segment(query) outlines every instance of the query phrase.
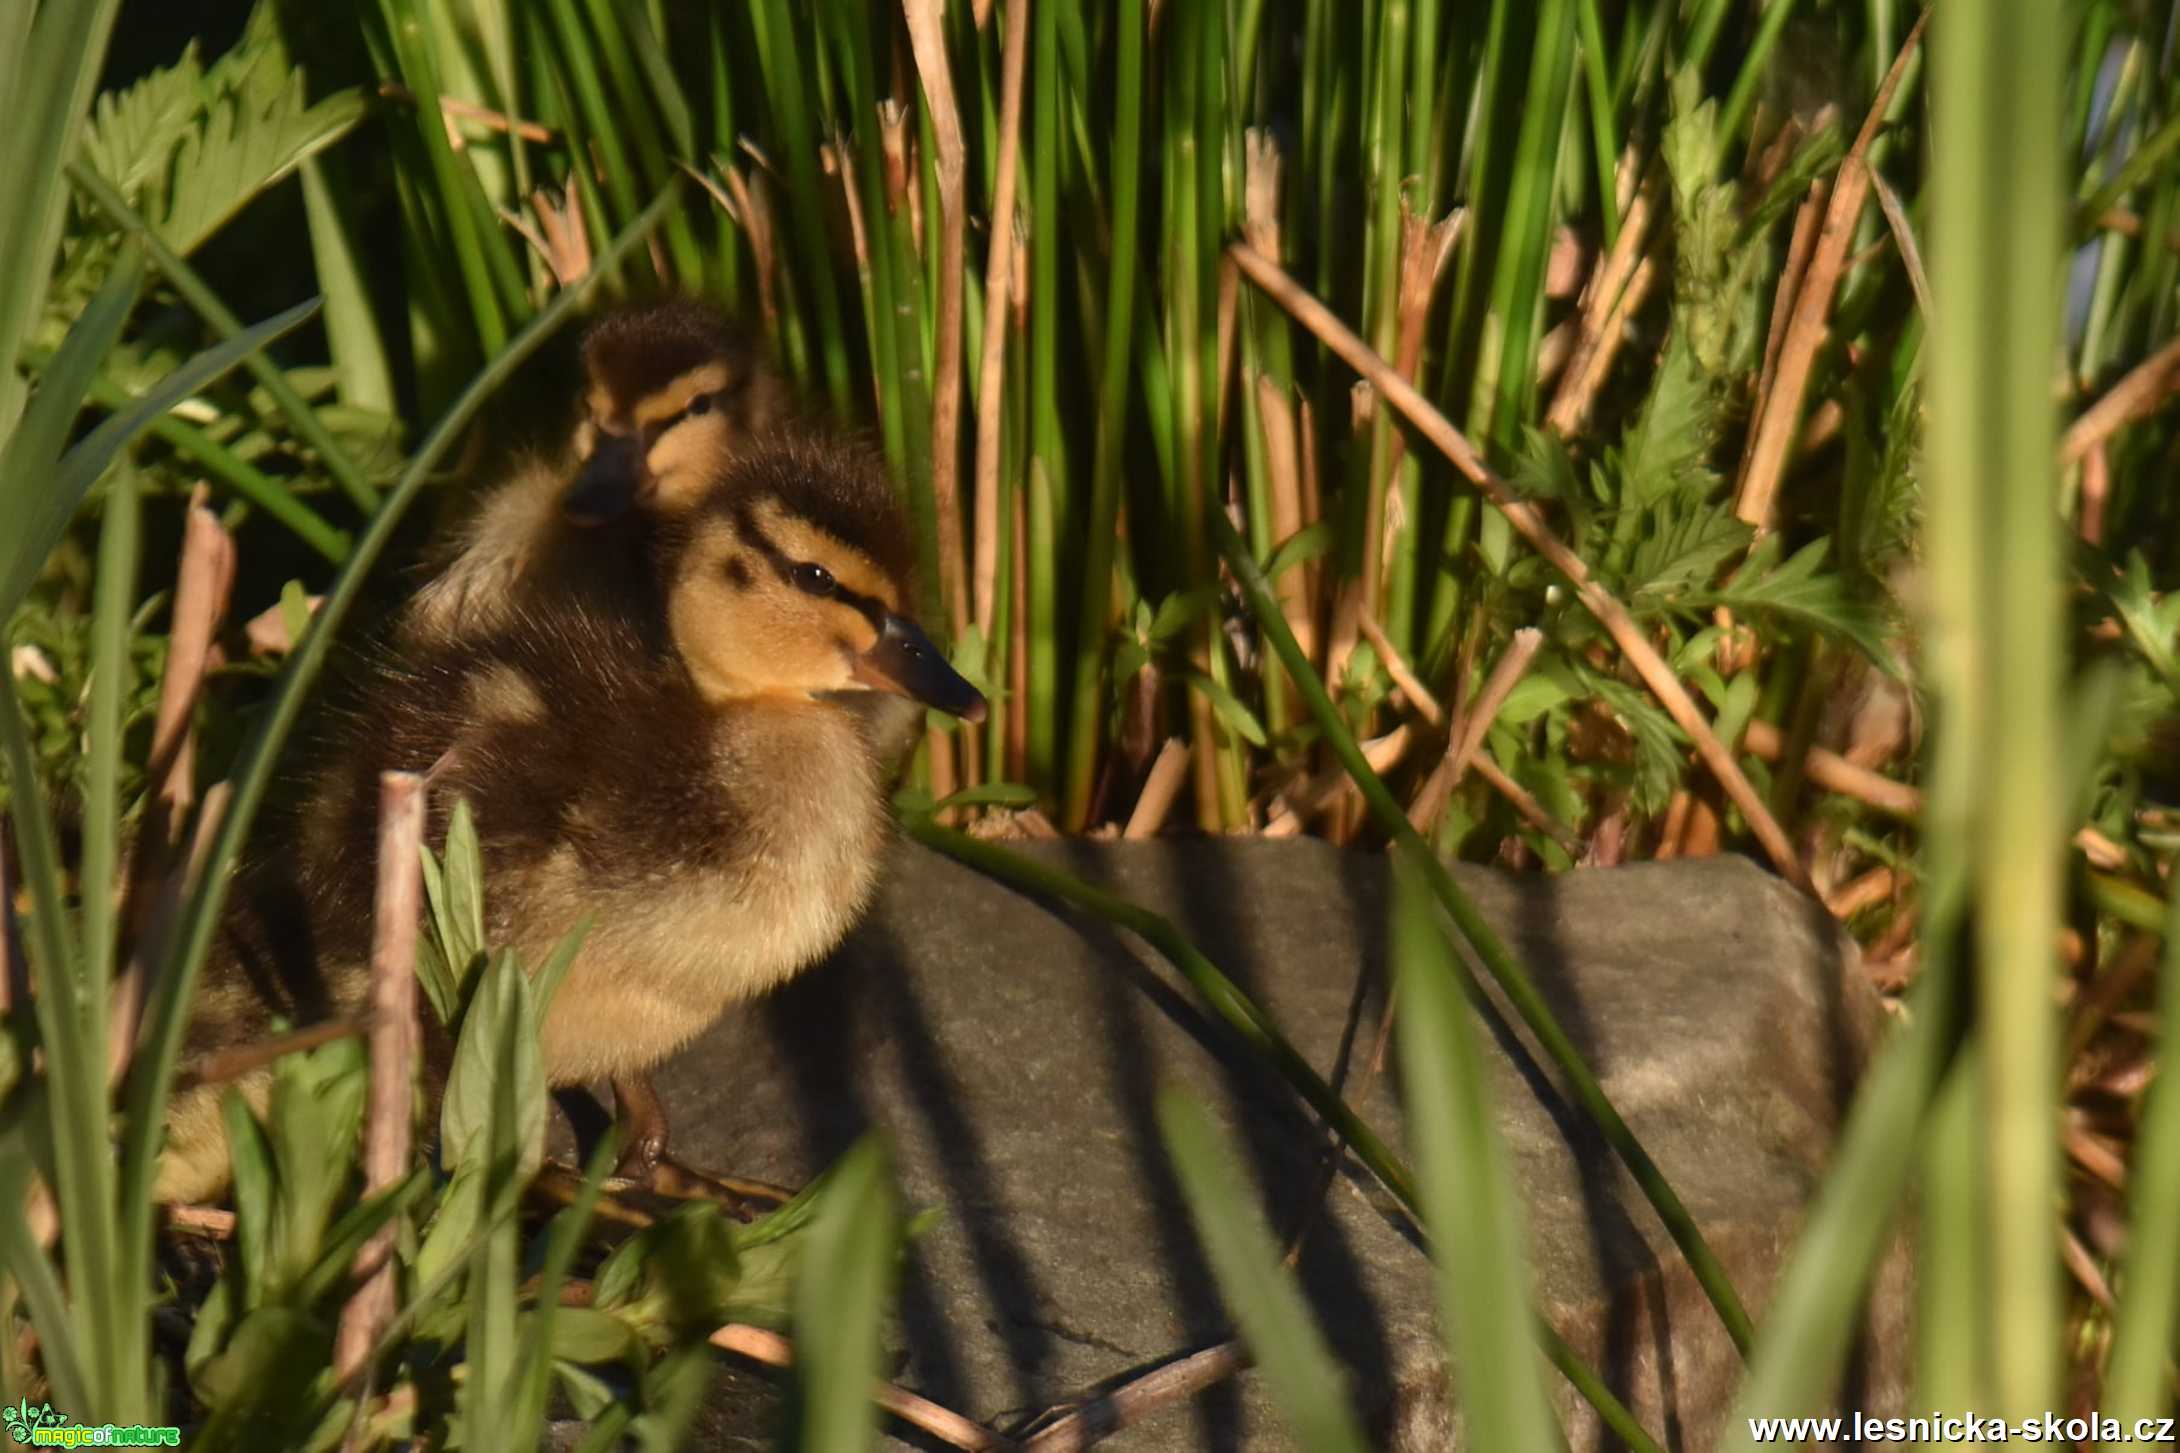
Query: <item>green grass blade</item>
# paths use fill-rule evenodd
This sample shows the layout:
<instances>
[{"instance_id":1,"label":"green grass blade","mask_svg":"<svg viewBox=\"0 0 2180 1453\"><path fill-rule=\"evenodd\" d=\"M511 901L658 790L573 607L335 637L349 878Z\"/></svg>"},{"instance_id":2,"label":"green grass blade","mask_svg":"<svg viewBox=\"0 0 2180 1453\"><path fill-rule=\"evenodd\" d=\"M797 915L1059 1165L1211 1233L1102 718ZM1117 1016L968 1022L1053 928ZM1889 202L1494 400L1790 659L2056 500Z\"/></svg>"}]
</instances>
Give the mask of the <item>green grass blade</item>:
<instances>
[{"instance_id":1,"label":"green grass blade","mask_svg":"<svg viewBox=\"0 0 2180 1453\"><path fill-rule=\"evenodd\" d=\"M1316 1453L1364 1453L1368 1446L1353 1412L1347 1405L1343 1375L1289 1271L1282 1267L1277 1246L1209 1116L1198 1104L1175 1091L1159 1096L1158 1120L1194 1223L1225 1298L1297 1444Z\"/></svg>"},{"instance_id":2,"label":"green grass blade","mask_svg":"<svg viewBox=\"0 0 2180 1453\"><path fill-rule=\"evenodd\" d=\"M331 362L338 378L339 397L348 405L392 415L397 408L392 373L377 321L358 245L344 207L327 175L329 169L345 174L344 163L323 157L303 161L300 178L318 288L326 301L325 320Z\"/></svg>"},{"instance_id":3,"label":"green grass blade","mask_svg":"<svg viewBox=\"0 0 2180 1453\"><path fill-rule=\"evenodd\" d=\"M1140 238L1139 202L1143 165L1141 141L1146 24L1140 0L1123 0L1115 18L1119 49L1114 141L1112 148L1113 246L1084 560L1082 568L1082 637L1077 639L1064 811L1067 825L1078 830L1087 820L1105 702L1106 641L1100 624L1109 618L1119 505L1119 473L1123 457Z\"/></svg>"},{"instance_id":4,"label":"green grass blade","mask_svg":"<svg viewBox=\"0 0 2180 1453\"><path fill-rule=\"evenodd\" d=\"M1871 1275L1883 1253L1916 1163L1915 1153L1928 1108L1954 1054L1961 1019L1960 968L1941 947L1958 934L1962 897L1957 882L1953 890L1933 882L1926 920L1926 959L1922 978L1910 999L1909 1023L1886 1046L1864 1080L1842 1132L1831 1165L1772 1297L1764 1327L1720 1445L1720 1453L1756 1453L1748 1419L1813 1414L1836 1392L1841 1366L1854 1336Z\"/></svg>"},{"instance_id":5,"label":"green grass blade","mask_svg":"<svg viewBox=\"0 0 2180 1453\"><path fill-rule=\"evenodd\" d=\"M66 212L59 168L73 153L100 74L120 0L10 0L9 37L23 47L0 61L11 73L8 140L0 148L0 195L8 199L10 226L0 230L0 438L11 434L24 409L24 383L13 363L43 310Z\"/></svg>"},{"instance_id":6,"label":"green grass blade","mask_svg":"<svg viewBox=\"0 0 2180 1453\"><path fill-rule=\"evenodd\" d=\"M53 469L97 372L121 335L142 281L142 256L131 250L120 259L111 275L71 327L44 372L39 389L0 453L0 489L10 501L9 513L15 520L46 519L58 508L62 528L78 502L76 496L57 502ZM10 616L45 563L59 532L18 531L0 551L0 620Z\"/></svg>"},{"instance_id":7,"label":"green grass blade","mask_svg":"<svg viewBox=\"0 0 2180 1453\"><path fill-rule=\"evenodd\" d=\"M1400 997L1401 1070L1420 1187L1435 1254L1440 1314L1470 1447L1545 1450L1565 1441L1551 1413L1533 1347L1514 1331L1531 1320L1528 1260L1522 1212L1508 1152L1500 1136L1462 984L1414 854L1406 851L1395 857L1395 892L1390 940L1395 983Z\"/></svg>"},{"instance_id":8,"label":"green grass blade","mask_svg":"<svg viewBox=\"0 0 2180 1453\"><path fill-rule=\"evenodd\" d=\"M258 350L306 322L319 306L313 299L286 310L201 353L174 370L129 407L108 418L62 456L41 498L32 502L28 522L0 571L0 609L11 610L27 591L39 568L60 540L79 503L118 452L162 414ZM30 462L15 460L12 449L3 470L10 476Z\"/></svg>"},{"instance_id":9,"label":"green grass blade","mask_svg":"<svg viewBox=\"0 0 2180 1453\"><path fill-rule=\"evenodd\" d=\"M1986 1143L1984 1203L1992 1234L1985 1315L1993 1412L2019 1421L2058 1404L2063 1305L2053 1210L2063 1193L2054 1099L2059 1081L2059 1041L2053 995L2066 832L2061 818L2059 685L2064 663L2058 525L2053 509L2056 421L2050 374L2058 353L2062 116L2059 72L2068 52L2069 21L2060 6L2007 7L1988 24L1933 25L1930 88L1934 102L1929 273L1939 293L1931 333L1927 534L1933 554L1960 552L1985 573L1987 611L1946 625L1965 634L1974 662L1967 686L1983 704L1959 726L1941 695L1938 720L1981 735L1976 781L2017 784L2016 791L1977 791L1972 810L1980 1040L1984 1070L1981 1127Z\"/></svg>"},{"instance_id":10,"label":"green grass blade","mask_svg":"<svg viewBox=\"0 0 2180 1453\"><path fill-rule=\"evenodd\" d=\"M873 1442L877 1421L870 1394L879 1370L879 1336L899 1247L900 1227L888 1160L879 1143L868 1139L850 1151L830 1174L831 1184L809 1230L804 1266L795 1292L795 1319L799 1360L800 1449L805 1453L859 1453Z\"/></svg>"},{"instance_id":11,"label":"green grass blade","mask_svg":"<svg viewBox=\"0 0 2180 1453\"><path fill-rule=\"evenodd\" d=\"M223 340L232 340L244 332L241 322L182 258L167 247L149 225L108 182L79 161L69 165L70 179L113 223L141 243L155 267ZM287 418L299 437L316 450L329 473L361 510L375 509L379 498L360 466L335 439L330 430L272 360L251 349L243 361Z\"/></svg>"}]
</instances>

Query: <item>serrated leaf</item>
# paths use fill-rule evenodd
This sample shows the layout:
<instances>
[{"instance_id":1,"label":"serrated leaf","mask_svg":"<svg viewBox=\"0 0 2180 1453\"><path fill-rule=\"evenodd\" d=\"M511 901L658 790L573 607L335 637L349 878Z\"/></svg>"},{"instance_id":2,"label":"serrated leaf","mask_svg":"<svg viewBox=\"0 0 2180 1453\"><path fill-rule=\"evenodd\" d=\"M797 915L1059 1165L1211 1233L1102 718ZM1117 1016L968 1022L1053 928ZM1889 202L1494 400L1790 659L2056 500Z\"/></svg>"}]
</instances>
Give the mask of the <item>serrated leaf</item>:
<instances>
[{"instance_id":1,"label":"serrated leaf","mask_svg":"<svg viewBox=\"0 0 2180 1453\"><path fill-rule=\"evenodd\" d=\"M2180 630L2180 591L2171 592L2162 602L2156 597L2148 564L2140 550L2132 550L2116 583L2108 587L2105 593L2134 648L2175 695L2180 695L2180 655L2175 652L2175 636Z\"/></svg>"},{"instance_id":2,"label":"serrated leaf","mask_svg":"<svg viewBox=\"0 0 2180 1453\"><path fill-rule=\"evenodd\" d=\"M1628 564L1629 608L1636 614L1676 604L1684 593L1707 588L1727 563L1746 548L1753 531L1723 506L1698 504L1676 507L1669 501L1653 512L1653 527L1635 546Z\"/></svg>"},{"instance_id":3,"label":"serrated leaf","mask_svg":"<svg viewBox=\"0 0 2180 1453\"><path fill-rule=\"evenodd\" d=\"M368 106L362 91L351 88L309 103L302 71L287 69L276 45L247 40L205 71L192 49L174 66L152 74L118 96L102 97L85 141L86 159L149 220L165 244L186 257L258 195L283 179L305 159L337 141L361 120Z\"/></svg>"},{"instance_id":4,"label":"serrated leaf","mask_svg":"<svg viewBox=\"0 0 2180 1453\"><path fill-rule=\"evenodd\" d=\"M1818 538L1772 569L1760 568L1775 552L1772 538L1732 580L1721 586L1690 597L1701 605L1723 604L1739 612L1768 612L1802 623L1855 646L1887 673L1898 676L1898 667L1885 640L1877 613L1854 595L1844 574L1823 568L1831 547L1828 538Z\"/></svg>"}]
</instances>

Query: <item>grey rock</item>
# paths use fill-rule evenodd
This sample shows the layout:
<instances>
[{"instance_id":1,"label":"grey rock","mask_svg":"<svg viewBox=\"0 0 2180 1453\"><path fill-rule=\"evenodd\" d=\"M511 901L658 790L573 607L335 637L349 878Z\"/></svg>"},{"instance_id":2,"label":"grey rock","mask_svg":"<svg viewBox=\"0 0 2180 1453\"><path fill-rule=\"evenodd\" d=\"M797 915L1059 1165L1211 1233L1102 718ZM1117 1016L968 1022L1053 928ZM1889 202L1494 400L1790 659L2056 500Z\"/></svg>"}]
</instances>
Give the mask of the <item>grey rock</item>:
<instances>
[{"instance_id":1,"label":"grey rock","mask_svg":"<svg viewBox=\"0 0 2180 1453\"><path fill-rule=\"evenodd\" d=\"M1154 1124L1157 1092L1183 1086L1224 1118L1282 1238L1308 1222L1299 1277L1377 1439L1400 1451L1458 1447L1428 1266L1412 1225L1352 1168L1321 1198L1324 1135L1290 1092L1249 1057L1155 952L1100 923L1024 896L922 848L903 844L872 917L832 961L711 1031L660 1074L683 1161L799 1185L872 1130L890 1141L908 1203L942 1213L910 1249L901 1291L896 1379L933 1400L1003 1428L1227 1336L1227 1320ZM1459 880L1511 944L1724 1260L1744 1297L1759 1311L1827 1158L1846 1099L1881 1020L1847 938L1818 906L1745 860L1715 859L1530 878L1463 867ZM1490 1031L1494 1094L1524 1194L1542 1311L1669 1446L1702 1449L1714 1443L1740 1365L1719 1323L1647 1204L1504 1007ZM1346 1067L1358 1110L1399 1144L1398 1064L1363 1084L1382 1004L1388 881L1386 860L1308 841L1178 840L1135 844L1045 843L1025 849L1168 916L1272 1015L1321 1073ZM1125 1428L1103 1447L1164 1450L1291 1448L1261 1380L1246 1374ZM1897 1252L1882 1276L1848 1401L1878 1411L1899 1403L1906 1293ZM772 1411L711 1414L699 1446L738 1446ZM1587 1410L1554 1375L1574 1450L1609 1447Z\"/></svg>"}]
</instances>

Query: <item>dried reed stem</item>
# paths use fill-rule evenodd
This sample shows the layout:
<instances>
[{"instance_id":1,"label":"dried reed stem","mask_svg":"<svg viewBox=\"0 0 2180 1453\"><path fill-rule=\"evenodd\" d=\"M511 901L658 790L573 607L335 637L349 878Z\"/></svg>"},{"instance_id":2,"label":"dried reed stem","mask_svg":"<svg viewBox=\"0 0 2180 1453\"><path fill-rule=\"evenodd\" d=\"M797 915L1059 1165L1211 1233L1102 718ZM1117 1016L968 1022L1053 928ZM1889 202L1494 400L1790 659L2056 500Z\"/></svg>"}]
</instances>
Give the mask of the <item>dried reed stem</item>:
<instances>
[{"instance_id":1,"label":"dried reed stem","mask_svg":"<svg viewBox=\"0 0 2180 1453\"><path fill-rule=\"evenodd\" d=\"M902 0L935 145L939 209L939 265L932 404L931 479L939 530L939 583L954 638L965 635L970 621L959 482L962 375L963 288L966 265L965 146L942 28L943 0Z\"/></svg>"},{"instance_id":2,"label":"dried reed stem","mask_svg":"<svg viewBox=\"0 0 2180 1453\"><path fill-rule=\"evenodd\" d=\"M990 216L974 477L975 496L974 619L988 645L995 624L1000 531L999 486L1004 418L1004 367L1010 311L1009 289L1014 277L1013 260L1022 103L1031 0L1010 0L1007 11L994 202Z\"/></svg>"},{"instance_id":3,"label":"dried reed stem","mask_svg":"<svg viewBox=\"0 0 2180 1453\"><path fill-rule=\"evenodd\" d=\"M1661 704L1696 744L1699 754L1733 799L1781 875L1805 889L1811 886L1807 873L1773 814L1625 606L1593 579L1587 565L1551 531L1535 507L1519 499L1485 463L1459 429L1324 306L1299 287L1283 270L1239 244L1232 248L1239 265L1319 339L1378 388L1474 484L1525 540L1572 584L1584 605L1610 634Z\"/></svg>"},{"instance_id":4,"label":"dried reed stem","mask_svg":"<svg viewBox=\"0 0 2180 1453\"><path fill-rule=\"evenodd\" d=\"M1449 797L1475 760L1484 740L1509 695L1530 666L1543 643L1543 633L1532 626L1515 630L1508 646L1495 665L1475 703L1466 712L1448 742L1445 753L1413 801L1408 816L1419 833L1427 833Z\"/></svg>"},{"instance_id":5,"label":"dried reed stem","mask_svg":"<svg viewBox=\"0 0 2180 1453\"><path fill-rule=\"evenodd\" d=\"M1780 353L1778 373L1758 421L1737 496L1736 515L1759 530L1769 529L1817 351L1825 340L1827 318L1870 187L1871 174L1865 160L1908 62L1915 52L1929 17L1925 10L1901 46L1846 157L1841 162L1807 274L1798 290Z\"/></svg>"},{"instance_id":6,"label":"dried reed stem","mask_svg":"<svg viewBox=\"0 0 2180 1453\"><path fill-rule=\"evenodd\" d=\"M2061 445L2061 459L2069 465L2081 459L2091 448L2125 426L2151 415L2173 391L2180 391L2180 339L2175 339L2129 372L2066 430Z\"/></svg>"},{"instance_id":7,"label":"dried reed stem","mask_svg":"<svg viewBox=\"0 0 2180 1453\"><path fill-rule=\"evenodd\" d=\"M1249 1357L1238 1341L1229 1340L1150 1370L1092 1398L1079 1401L1065 1416L1041 1430L1023 1445L1025 1453L1079 1453L1103 1439L1157 1411L1181 1401L1249 1367Z\"/></svg>"},{"instance_id":8,"label":"dried reed stem","mask_svg":"<svg viewBox=\"0 0 2180 1453\"><path fill-rule=\"evenodd\" d=\"M1187 779L1189 748L1181 738L1173 737L1165 741L1153 765L1122 834L1125 839L1141 839L1155 836L1163 825L1182 786Z\"/></svg>"},{"instance_id":9,"label":"dried reed stem","mask_svg":"<svg viewBox=\"0 0 2180 1453\"><path fill-rule=\"evenodd\" d=\"M978 1423L896 1385L881 1383L873 1391L873 1400L882 1410L958 1449L974 1453L1002 1453L1018 1445ZM793 1343L778 1333L746 1324L730 1323L715 1330L708 1339L712 1345L765 1365L784 1369L794 1365Z\"/></svg>"},{"instance_id":10,"label":"dried reed stem","mask_svg":"<svg viewBox=\"0 0 2180 1453\"><path fill-rule=\"evenodd\" d=\"M381 773L377 872L371 969L370 1083L364 1134L365 1195L384 1193L400 1182L409 1169L414 1068L420 1045L415 957L422 891L421 854L426 802L424 780L411 772ZM391 1258L396 1228L389 1223L357 1250L357 1267L376 1266L343 1306L333 1359L336 1375L345 1380L360 1371L397 1308Z\"/></svg>"}]
</instances>

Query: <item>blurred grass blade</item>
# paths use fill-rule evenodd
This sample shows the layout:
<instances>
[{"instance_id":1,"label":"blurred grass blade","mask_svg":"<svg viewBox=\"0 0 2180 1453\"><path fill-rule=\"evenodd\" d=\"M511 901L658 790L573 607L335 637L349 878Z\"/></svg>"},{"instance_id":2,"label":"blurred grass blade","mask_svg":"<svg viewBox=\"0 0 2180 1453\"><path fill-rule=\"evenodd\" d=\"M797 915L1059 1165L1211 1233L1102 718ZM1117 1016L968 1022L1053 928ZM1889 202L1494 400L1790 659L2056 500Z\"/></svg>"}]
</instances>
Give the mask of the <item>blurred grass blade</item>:
<instances>
[{"instance_id":1,"label":"blurred grass blade","mask_svg":"<svg viewBox=\"0 0 2180 1453\"><path fill-rule=\"evenodd\" d=\"M2128 1429L2138 1420L2171 1410L2172 1385L2168 1371L2175 1350L2176 1307L2180 1307L2180 1068L2173 1059L2180 1051L2180 884L2171 889L2160 987L2162 1022L2158 1042L2164 1048L2165 1062L2147 1094L2138 1132L2136 1159L2130 1181L2130 1226L2114 1337L2101 1408Z\"/></svg>"},{"instance_id":2,"label":"blurred grass blade","mask_svg":"<svg viewBox=\"0 0 2180 1453\"><path fill-rule=\"evenodd\" d=\"M1197 1230L1225 1298L1297 1445L1317 1453L1364 1453L1368 1446L1346 1398L1345 1380L1290 1273L1281 1266L1278 1249L1209 1116L1198 1104L1177 1092L1168 1091L1159 1096L1158 1119Z\"/></svg>"},{"instance_id":3,"label":"blurred grass blade","mask_svg":"<svg viewBox=\"0 0 2180 1453\"><path fill-rule=\"evenodd\" d=\"M1954 1055L1961 1017L1960 968L1939 947L1958 934L1962 900L1956 877L1954 889L1931 885L1932 905L1923 976L1909 1000L1908 1024L1892 1037L1863 1081L1823 1182L1773 1294L1763 1329L1718 1453L1755 1453L1749 1419L1812 1414L1834 1395L1875 1268L1884 1254L1917 1159L1915 1153L1929 1106Z\"/></svg>"},{"instance_id":4,"label":"blurred grass blade","mask_svg":"<svg viewBox=\"0 0 2180 1453\"><path fill-rule=\"evenodd\" d=\"M2058 1022L2053 1003L2064 847L2059 696L2064 657L2054 470L2057 430L2051 374L2059 353L2062 111L2059 82L2072 22L2065 6L1996 6L1985 23L1947 23L1943 12L1932 33L1931 279L1939 294L1931 330L1926 536L1933 577L1982 571L1984 609L1962 618L1951 601L1938 629L1960 634L1968 671L1941 679L1935 714L1941 730L1974 733L1971 834L1957 842L1974 863L1978 1030L1984 1075L1979 1121L1986 1145L1983 1198L1991 1237L1983 1313L1969 1317L1990 1338L1987 1373L1993 1412L2020 1421L2058 1404L2063 1305L2054 1209L2063 1197L2054 1097L2059 1080Z\"/></svg>"},{"instance_id":5,"label":"blurred grass blade","mask_svg":"<svg viewBox=\"0 0 2180 1453\"><path fill-rule=\"evenodd\" d=\"M878 1141L867 1139L850 1151L829 1175L829 1190L809 1229L804 1268L794 1296L800 1391L800 1449L805 1453L859 1453L870 1446L876 1433L876 1416L870 1393L878 1377L881 1323L888 1303L900 1231L888 1160Z\"/></svg>"},{"instance_id":6,"label":"blurred grass blade","mask_svg":"<svg viewBox=\"0 0 2180 1453\"><path fill-rule=\"evenodd\" d=\"M9 132L0 147L0 197L6 197L11 225L0 229L0 437L10 436L24 409L25 384L14 363L44 307L66 210L60 167L74 152L108 46L120 0L10 0L0 26L0 97L6 100Z\"/></svg>"},{"instance_id":7,"label":"blurred grass blade","mask_svg":"<svg viewBox=\"0 0 2180 1453\"><path fill-rule=\"evenodd\" d=\"M28 502L27 527L15 536L0 566L0 614L14 610L64 532L81 500L123 447L165 412L235 366L243 358L298 327L318 310L315 298L276 315L199 354L176 369L129 407L108 418L62 456L41 497ZM11 449L4 464L0 464L0 477L19 478L22 471L36 468L38 462Z\"/></svg>"},{"instance_id":8,"label":"blurred grass blade","mask_svg":"<svg viewBox=\"0 0 2180 1453\"><path fill-rule=\"evenodd\" d=\"M1500 1136L1467 1001L1413 850L1396 850L1391 943L1408 1129L1436 1263L1440 1314L1469 1447L1544 1450L1564 1442L1547 1402L1534 1345L1516 1331L1532 1322L1530 1278L1522 1212L1508 1153Z\"/></svg>"},{"instance_id":9,"label":"blurred grass blade","mask_svg":"<svg viewBox=\"0 0 2180 1453\"><path fill-rule=\"evenodd\" d=\"M59 485L52 472L99 370L121 334L142 282L142 253L126 249L109 278L69 330L43 374L39 387L0 454L0 485L13 520L39 519L41 523L52 514ZM0 621L9 618L42 567L59 535L38 530L16 531L0 552ZM70 496L60 510L62 527L78 501Z\"/></svg>"}]
</instances>

